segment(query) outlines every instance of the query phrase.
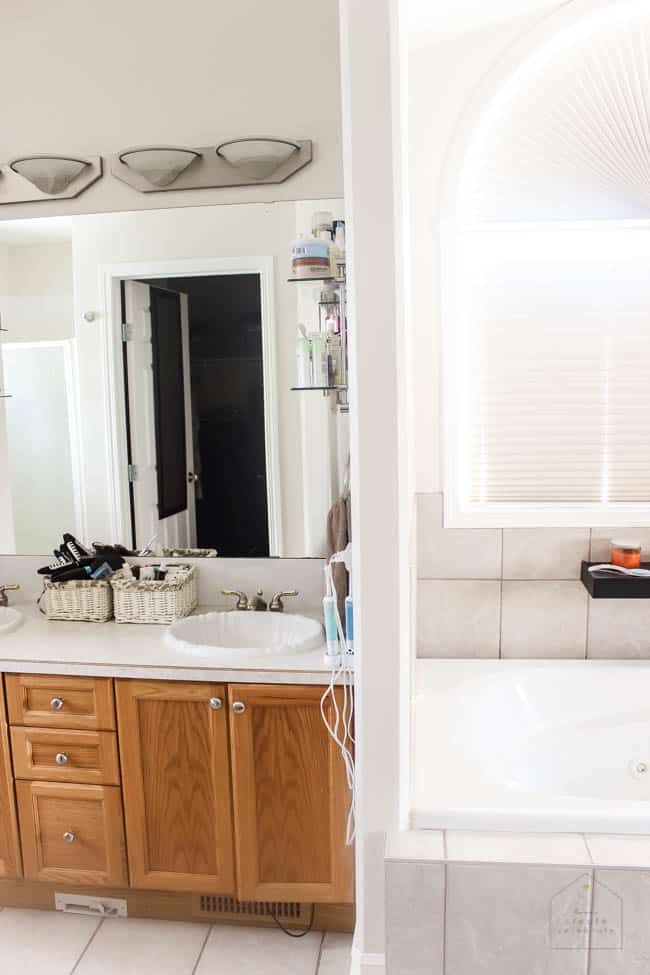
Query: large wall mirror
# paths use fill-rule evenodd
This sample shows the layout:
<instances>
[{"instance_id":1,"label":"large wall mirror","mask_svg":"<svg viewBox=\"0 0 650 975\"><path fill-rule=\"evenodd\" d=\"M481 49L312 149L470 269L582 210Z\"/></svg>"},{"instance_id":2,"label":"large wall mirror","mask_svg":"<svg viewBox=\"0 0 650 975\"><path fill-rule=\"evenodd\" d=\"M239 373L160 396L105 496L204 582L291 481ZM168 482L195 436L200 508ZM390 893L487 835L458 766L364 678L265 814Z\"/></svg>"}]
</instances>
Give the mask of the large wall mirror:
<instances>
[{"instance_id":1,"label":"large wall mirror","mask_svg":"<svg viewBox=\"0 0 650 975\"><path fill-rule=\"evenodd\" d=\"M339 396L315 390L295 391L298 325L313 333L321 327L324 282L291 280L291 245L298 234L310 235L314 211L329 211L334 219L344 219L343 200L310 201L194 207L0 222L0 543L0 554L48 555L66 530L87 542L119 543L133 550L193 549L215 552L222 557L320 557L326 553L327 510L346 487L349 451L347 412Z\"/></svg>"}]
</instances>

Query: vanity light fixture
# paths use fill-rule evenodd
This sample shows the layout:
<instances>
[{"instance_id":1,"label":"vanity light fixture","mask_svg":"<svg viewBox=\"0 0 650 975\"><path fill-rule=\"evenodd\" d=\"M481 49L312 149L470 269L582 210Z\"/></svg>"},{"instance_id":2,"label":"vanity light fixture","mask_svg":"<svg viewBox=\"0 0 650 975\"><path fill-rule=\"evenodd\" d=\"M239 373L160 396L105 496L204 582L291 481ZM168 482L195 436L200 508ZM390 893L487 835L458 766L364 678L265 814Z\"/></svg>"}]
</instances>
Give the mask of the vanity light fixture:
<instances>
[{"instance_id":1,"label":"vanity light fixture","mask_svg":"<svg viewBox=\"0 0 650 975\"><path fill-rule=\"evenodd\" d=\"M271 176L296 153L300 151L300 145L290 140L274 138L241 138L222 143L216 150L217 155L224 159L232 166L249 178L256 181L264 180Z\"/></svg>"},{"instance_id":2,"label":"vanity light fixture","mask_svg":"<svg viewBox=\"0 0 650 975\"><path fill-rule=\"evenodd\" d=\"M59 156L37 155L15 159L10 162L10 168L35 186L42 192L51 195L57 195L65 191L89 164L84 160Z\"/></svg>"},{"instance_id":3,"label":"vanity light fixture","mask_svg":"<svg viewBox=\"0 0 650 975\"><path fill-rule=\"evenodd\" d=\"M140 192L157 192L173 190L223 188L237 186L281 183L312 161L312 141L295 139L251 137L228 140L215 145L193 149L166 147L143 147L123 150L110 158L111 174Z\"/></svg>"},{"instance_id":4,"label":"vanity light fixture","mask_svg":"<svg viewBox=\"0 0 650 975\"><path fill-rule=\"evenodd\" d=\"M102 176L102 162L101 157L78 158L52 154L39 154L14 158L2 169L0 183L0 205L40 201L47 198L69 199L77 196Z\"/></svg>"},{"instance_id":5,"label":"vanity light fixture","mask_svg":"<svg viewBox=\"0 0 650 975\"><path fill-rule=\"evenodd\" d=\"M144 147L125 150L119 154L119 161L143 178L154 188L163 189L175 182L178 178L193 162L201 157L201 152L180 147L162 147Z\"/></svg>"}]
</instances>

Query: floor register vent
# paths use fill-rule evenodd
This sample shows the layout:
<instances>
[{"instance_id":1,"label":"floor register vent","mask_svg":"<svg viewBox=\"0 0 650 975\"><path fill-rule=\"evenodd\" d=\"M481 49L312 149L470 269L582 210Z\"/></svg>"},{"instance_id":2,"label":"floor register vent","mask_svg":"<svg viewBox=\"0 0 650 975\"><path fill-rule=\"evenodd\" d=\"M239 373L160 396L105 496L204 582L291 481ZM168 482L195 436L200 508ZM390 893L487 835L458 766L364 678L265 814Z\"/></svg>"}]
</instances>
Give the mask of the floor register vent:
<instances>
[{"instance_id":1,"label":"floor register vent","mask_svg":"<svg viewBox=\"0 0 650 975\"><path fill-rule=\"evenodd\" d=\"M239 920L256 919L257 921L273 923L273 917L285 921L289 921L299 926L307 924L308 914L303 904L296 902L274 902L240 901L231 897L215 895L200 895L197 899L195 911L196 916L219 918L226 920Z\"/></svg>"}]
</instances>

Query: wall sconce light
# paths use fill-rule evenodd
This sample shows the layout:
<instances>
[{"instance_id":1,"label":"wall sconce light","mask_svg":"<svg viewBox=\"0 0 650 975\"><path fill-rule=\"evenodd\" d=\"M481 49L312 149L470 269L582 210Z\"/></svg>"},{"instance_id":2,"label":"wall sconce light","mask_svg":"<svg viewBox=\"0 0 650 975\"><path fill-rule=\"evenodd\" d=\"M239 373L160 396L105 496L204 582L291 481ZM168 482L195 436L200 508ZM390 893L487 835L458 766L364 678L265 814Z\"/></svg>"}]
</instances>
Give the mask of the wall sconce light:
<instances>
[{"instance_id":1,"label":"wall sconce light","mask_svg":"<svg viewBox=\"0 0 650 975\"><path fill-rule=\"evenodd\" d=\"M176 147L143 147L123 151L119 155L119 160L130 169L142 177L156 189L163 189L175 182L180 175L197 159L201 157L201 153L194 150Z\"/></svg>"},{"instance_id":2,"label":"wall sconce light","mask_svg":"<svg viewBox=\"0 0 650 975\"><path fill-rule=\"evenodd\" d=\"M236 139L221 144L216 150L217 154L247 177L256 181L260 181L269 177L295 153L300 151L300 145L290 140L278 139Z\"/></svg>"},{"instance_id":3,"label":"wall sconce light","mask_svg":"<svg viewBox=\"0 0 650 975\"><path fill-rule=\"evenodd\" d=\"M37 155L18 157L10 161L7 168L3 168L0 183L0 205L5 204L40 201L47 197L68 199L78 196L102 175L102 162L100 157L92 157L85 159L56 155Z\"/></svg>"},{"instance_id":4,"label":"wall sconce light","mask_svg":"<svg viewBox=\"0 0 650 975\"><path fill-rule=\"evenodd\" d=\"M282 182L312 161L312 144L310 140L296 140L276 138L248 138L230 140L214 146L191 149L168 147L146 147L124 150L111 157L111 174L140 192L218 188L257 184Z\"/></svg>"}]
</instances>

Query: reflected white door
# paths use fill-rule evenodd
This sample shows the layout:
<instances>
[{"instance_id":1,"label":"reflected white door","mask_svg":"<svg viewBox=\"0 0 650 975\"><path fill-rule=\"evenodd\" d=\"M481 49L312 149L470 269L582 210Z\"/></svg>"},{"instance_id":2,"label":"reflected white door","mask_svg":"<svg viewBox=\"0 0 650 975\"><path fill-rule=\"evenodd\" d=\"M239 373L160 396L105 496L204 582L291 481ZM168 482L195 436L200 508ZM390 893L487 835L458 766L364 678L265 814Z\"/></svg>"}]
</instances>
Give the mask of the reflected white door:
<instances>
[{"instance_id":1,"label":"reflected white door","mask_svg":"<svg viewBox=\"0 0 650 975\"><path fill-rule=\"evenodd\" d=\"M180 294L180 321L182 344L183 402L176 405L179 410L184 410L185 424L185 466L184 475L187 481L187 506L171 515L161 517L158 481L153 339L151 313L151 288L142 282L128 281L125 285L125 309L128 326L126 353L132 474L132 489L136 545L139 550L155 537L154 549L196 547L196 503L195 499L192 406L190 372L188 295Z\"/></svg>"}]
</instances>

